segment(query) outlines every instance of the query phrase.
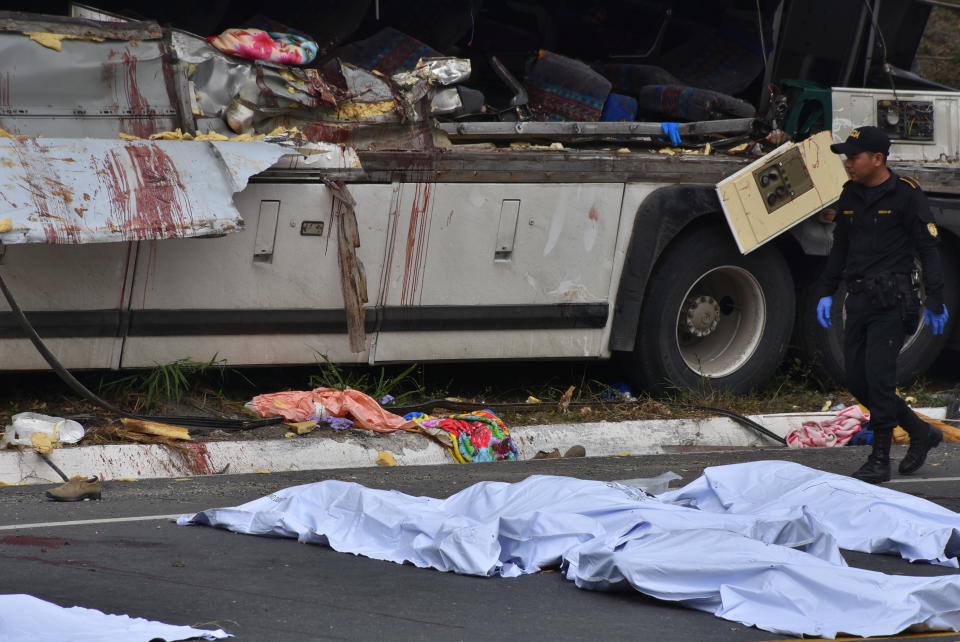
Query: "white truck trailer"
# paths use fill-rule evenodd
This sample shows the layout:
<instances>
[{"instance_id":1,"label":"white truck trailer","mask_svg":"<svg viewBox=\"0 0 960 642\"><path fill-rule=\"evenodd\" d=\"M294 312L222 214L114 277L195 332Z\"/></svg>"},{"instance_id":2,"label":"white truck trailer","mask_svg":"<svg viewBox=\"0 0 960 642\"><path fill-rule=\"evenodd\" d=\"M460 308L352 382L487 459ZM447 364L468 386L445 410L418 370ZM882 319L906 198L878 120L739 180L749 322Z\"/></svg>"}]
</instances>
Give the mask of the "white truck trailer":
<instances>
[{"instance_id":1,"label":"white truck trailer","mask_svg":"<svg viewBox=\"0 0 960 642\"><path fill-rule=\"evenodd\" d=\"M832 376L842 372L838 331L816 327L809 289L830 246L831 224L821 211L831 199L823 197L747 240L718 200L717 184L743 170L753 177L757 153L703 153L703 141L740 135L752 151L758 135L751 118L681 124L681 136L699 141L700 153L658 153L660 123L437 122L428 117L359 124L341 115L335 124L293 116L300 109L324 109L311 75L239 60L208 49L202 38L152 23L0 13L0 127L17 138L0 139L0 271L38 331L68 369L143 368L184 358L220 358L235 366L310 364L322 353L335 362L368 364L462 360L621 359L634 384L653 390L709 384L739 392L760 386L774 373L792 344ZM922 138L894 137L893 168L918 179L931 199L943 232L947 306L958 309L960 93L899 89L833 90L833 136L889 116L889 102L909 100L930 126ZM293 123L312 141L343 143L317 162L291 151L265 168L222 155L231 143L128 140L166 131L228 133L224 109L252 76L259 91L260 131ZM0 369L12 371L47 367L0 301ZM956 323L943 338L919 328L902 351L901 377L908 380L925 370L949 341L960 346ZM114 157L129 208L145 208L138 195L151 195L160 224L108 211L84 211L85 196L96 202L117 193L117 178L92 159ZM223 172L197 169L219 158L227 172L252 177L233 197L234 210L198 202L227 189ZM58 192L56 173L66 167L87 191ZM189 150L150 166L136 161L177 145ZM198 205L186 224L169 225L174 209L188 207L195 198ZM66 158L77 145L100 150L87 158ZM27 34L56 34L59 50ZM776 43L782 69L790 39L782 36ZM790 3L781 3L781 29L791 21ZM186 187L170 176L199 172Z\"/></svg>"}]
</instances>

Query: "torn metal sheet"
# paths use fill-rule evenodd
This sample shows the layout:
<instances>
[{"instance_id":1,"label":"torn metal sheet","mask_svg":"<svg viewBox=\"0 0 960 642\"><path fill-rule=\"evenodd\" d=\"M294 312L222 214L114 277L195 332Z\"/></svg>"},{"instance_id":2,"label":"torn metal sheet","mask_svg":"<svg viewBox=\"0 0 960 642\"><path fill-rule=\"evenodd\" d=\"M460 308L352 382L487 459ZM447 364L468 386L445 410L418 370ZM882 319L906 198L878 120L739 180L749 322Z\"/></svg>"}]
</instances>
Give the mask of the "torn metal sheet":
<instances>
[{"instance_id":1,"label":"torn metal sheet","mask_svg":"<svg viewBox=\"0 0 960 642\"><path fill-rule=\"evenodd\" d=\"M182 64L186 67L193 115L197 118L198 129L230 133L224 119L229 109L237 110L242 105L251 111L249 127L262 119L288 114L308 113L314 109L328 110L336 107L335 89L327 83L316 69L305 69L276 65L263 61L252 61L225 54L209 44L205 39L181 30L170 30L172 46ZM242 130L234 127L233 131L239 134Z\"/></svg>"},{"instance_id":2,"label":"torn metal sheet","mask_svg":"<svg viewBox=\"0 0 960 642\"><path fill-rule=\"evenodd\" d=\"M416 84L421 79L429 81L432 85L451 85L467 81L471 74L471 63L469 59L450 57L438 57L436 58L421 58L414 71L394 74L393 79L400 86L408 87Z\"/></svg>"},{"instance_id":3,"label":"torn metal sheet","mask_svg":"<svg viewBox=\"0 0 960 642\"><path fill-rule=\"evenodd\" d=\"M170 59L159 25L150 22L106 23L80 19L0 13L0 59L4 60L0 74L0 126L14 133L50 137L115 138L119 132L145 137L151 133L186 126L178 99L180 70Z\"/></svg>"},{"instance_id":4,"label":"torn metal sheet","mask_svg":"<svg viewBox=\"0 0 960 642\"><path fill-rule=\"evenodd\" d=\"M135 141L78 139L0 138L0 221L9 222L0 238L4 244L40 243L67 244L193 237L224 234L239 229L244 224L233 202L233 193L243 189L249 177L272 166L287 150L276 144L257 142Z\"/></svg>"}]
</instances>

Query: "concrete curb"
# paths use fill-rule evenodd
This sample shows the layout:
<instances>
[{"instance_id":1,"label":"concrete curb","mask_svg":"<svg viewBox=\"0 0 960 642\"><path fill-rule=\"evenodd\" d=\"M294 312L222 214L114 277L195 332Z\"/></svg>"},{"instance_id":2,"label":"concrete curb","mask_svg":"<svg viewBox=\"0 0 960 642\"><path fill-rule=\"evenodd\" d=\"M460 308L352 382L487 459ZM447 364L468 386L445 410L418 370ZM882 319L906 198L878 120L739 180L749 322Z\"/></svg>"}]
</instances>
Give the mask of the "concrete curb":
<instances>
[{"instance_id":1,"label":"concrete curb","mask_svg":"<svg viewBox=\"0 0 960 642\"><path fill-rule=\"evenodd\" d=\"M381 450L392 454L398 465L426 465L454 463L449 454L432 440L411 433L396 433L387 435L350 433L320 437L254 441L184 442L185 452L158 445L135 444L68 447L55 450L50 459L67 474L97 475L104 479L176 478L227 472L231 474L362 467L374 466ZM783 447L776 442L727 418L653 420L521 426L510 429L522 460L533 458L537 451L559 449L561 453L574 444L584 446L588 456L636 455L702 451L706 450ZM0 450L0 484L47 483L60 481L52 469L32 450ZM805 421L825 419L835 413L753 415L753 419L782 437ZM937 419L945 417L945 408L927 408L919 411Z\"/></svg>"}]
</instances>

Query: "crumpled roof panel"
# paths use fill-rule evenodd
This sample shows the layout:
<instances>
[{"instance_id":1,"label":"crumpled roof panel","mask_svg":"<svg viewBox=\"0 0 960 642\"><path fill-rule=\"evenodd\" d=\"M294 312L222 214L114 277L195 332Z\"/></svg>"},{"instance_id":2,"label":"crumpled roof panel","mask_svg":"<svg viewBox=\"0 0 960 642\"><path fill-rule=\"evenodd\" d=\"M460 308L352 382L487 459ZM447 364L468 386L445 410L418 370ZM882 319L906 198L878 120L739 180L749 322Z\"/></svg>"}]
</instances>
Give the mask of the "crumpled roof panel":
<instances>
[{"instance_id":1,"label":"crumpled roof panel","mask_svg":"<svg viewBox=\"0 0 960 642\"><path fill-rule=\"evenodd\" d=\"M0 240L5 244L32 243L70 244L194 237L224 234L241 228L243 222L233 202L233 193L244 188L249 177L272 166L287 150L276 144L256 142L143 141L17 137L0 139Z\"/></svg>"}]
</instances>

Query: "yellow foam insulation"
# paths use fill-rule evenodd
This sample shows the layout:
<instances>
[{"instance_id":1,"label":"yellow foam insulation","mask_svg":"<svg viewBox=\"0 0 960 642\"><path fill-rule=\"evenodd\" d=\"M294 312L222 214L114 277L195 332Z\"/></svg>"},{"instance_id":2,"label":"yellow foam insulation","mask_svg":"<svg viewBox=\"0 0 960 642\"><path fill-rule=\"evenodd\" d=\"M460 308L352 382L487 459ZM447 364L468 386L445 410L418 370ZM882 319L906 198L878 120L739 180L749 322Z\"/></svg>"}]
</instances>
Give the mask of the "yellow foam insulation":
<instances>
[{"instance_id":1,"label":"yellow foam insulation","mask_svg":"<svg viewBox=\"0 0 960 642\"><path fill-rule=\"evenodd\" d=\"M312 421L298 422L285 424L293 429L295 435L303 435L314 431L318 423L317 419Z\"/></svg>"},{"instance_id":2,"label":"yellow foam insulation","mask_svg":"<svg viewBox=\"0 0 960 642\"><path fill-rule=\"evenodd\" d=\"M13 134L4 129L0 126L0 138L27 138L27 135L21 135Z\"/></svg>"},{"instance_id":3,"label":"yellow foam insulation","mask_svg":"<svg viewBox=\"0 0 960 642\"><path fill-rule=\"evenodd\" d=\"M98 42L103 42L104 38L95 36L72 34L61 34L46 32L22 32L32 40L45 47L58 51L62 51L62 40L84 40Z\"/></svg>"},{"instance_id":4,"label":"yellow foam insulation","mask_svg":"<svg viewBox=\"0 0 960 642\"><path fill-rule=\"evenodd\" d=\"M218 141L241 142L253 142L260 141L269 136L273 137L287 134L291 136L302 136L302 132L296 128L278 127L267 134L241 134L229 137L214 131L193 135L178 128L172 131L159 132L149 136L149 140L182 141ZM139 137L124 133L119 133L119 138L123 140L143 140Z\"/></svg>"},{"instance_id":5,"label":"yellow foam insulation","mask_svg":"<svg viewBox=\"0 0 960 642\"><path fill-rule=\"evenodd\" d=\"M547 145L540 145L527 142L511 142L509 147L516 149L547 149L560 150L565 149L562 143L558 142L554 142Z\"/></svg>"},{"instance_id":6,"label":"yellow foam insulation","mask_svg":"<svg viewBox=\"0 0 960 642\"><path fill-rule=\"evenodd\" d=\"M668 155L710 155L712 149L709 143L702 149L671 148L662 148L656 151L658 153Z\"/></svg>"},{"instance_id":7,"label":"yellow foam insulation","mask_svg":"<svg viewBox=\"0 0 960 642\"><path fill-rule=\"evenodd\" d=\"M191 134L182 132L180 128L175 129L177 130L171 131L160 132L149 135L149 140L191 140L194 138Z\"/></svg>"},{"instance_id":8,"label":"yellow foam insulation","mask_svg":"<svg viewBox=\"0 0 960 642\"><path fill-rule=\"evenodd\" d=\"M38 432L31 434L31 445L39 454L51 454L53 447L53 441L49 434Z\"/></svg>"},{"instance_id":9,"label":"yellow foam insulation","mask_svg":"<svg viewBox=\"0 0 960 642\"><path fill-rule=\"evenodd\" d=\"M5 233L11 232L13 229L13 223L12 218L8 218L0 220L0 234Z\"/></svg>"},{"instance_id":10,"label":"yellow foam insulation","mask_svg":"<svg viewBox=\"0 0 960 642\"><path fill-rule=\"evenodd\" d=\"M396 101L388 100L368 103L354 102L347 102L339 104L336 117L339 119L347 119L360 120L372 118L386 114L396 109L397 105Z\"/></svg>"},{"instance_id":11,"label":"yellow foam insulation","mask_svg":"<svg viewBox=\"0 0 960 642\"><path fill-rule=\"evenodd\" d=\"M378 455L375 461L376 465L381 466L396 466L397 464L395 457L389 452L384 450L380 450Z\"/></svg>"}]
</instances>

